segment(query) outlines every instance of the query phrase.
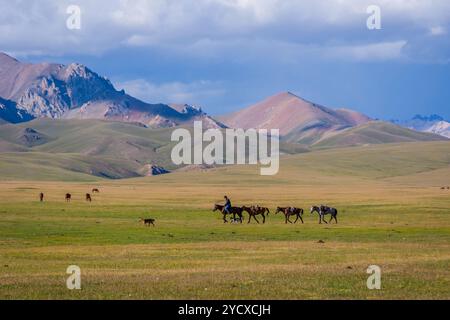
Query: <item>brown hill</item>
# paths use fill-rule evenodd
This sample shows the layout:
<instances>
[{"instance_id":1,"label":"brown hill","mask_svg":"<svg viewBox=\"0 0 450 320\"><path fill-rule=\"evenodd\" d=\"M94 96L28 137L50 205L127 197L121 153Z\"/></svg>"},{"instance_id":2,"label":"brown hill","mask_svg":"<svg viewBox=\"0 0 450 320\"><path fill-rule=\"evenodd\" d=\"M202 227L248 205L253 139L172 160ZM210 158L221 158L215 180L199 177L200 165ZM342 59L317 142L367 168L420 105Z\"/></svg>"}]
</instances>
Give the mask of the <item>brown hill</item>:
<instances>
[{"instance_id":1,"label":"brown hill","mask_svg":"<svg viewBox=\"0 0 450 320\"><path fill-rule=\"evenodd\" d=\"M370 118L360 113L349 110L334 110L305 100L289 92L283 92L268 98L261 102L232 114L218 118L229 127L240 128L264 128L271 129L276 128L280 129L280 133L286 141L310 144L321 139L326 134L352 127L368 122Z\"/></svg>"}]
</instances>

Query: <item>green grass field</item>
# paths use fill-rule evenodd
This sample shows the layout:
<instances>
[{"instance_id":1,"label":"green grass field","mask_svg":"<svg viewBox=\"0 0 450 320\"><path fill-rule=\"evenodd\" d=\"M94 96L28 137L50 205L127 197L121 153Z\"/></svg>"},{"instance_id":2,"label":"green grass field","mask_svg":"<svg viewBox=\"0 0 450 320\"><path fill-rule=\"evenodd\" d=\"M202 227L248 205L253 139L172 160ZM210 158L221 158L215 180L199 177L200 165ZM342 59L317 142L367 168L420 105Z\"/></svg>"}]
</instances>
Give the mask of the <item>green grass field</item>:
<instances>
[{"instance_id":1,"label":"green grass field","mask_svg":"<svg viewBox=\"0 0 450 320\"><path fill-rule=\"evenodd\" d=\"M32 181L5 179L0 183L0 299L312 299L450 299L450 190L441 190L441 186L450 185L450 142L426 142L315 151L283 158L279 174L274 177L261 177L257 166L238 166L195 172L181 172L163 176L120 180L94 179L90 181ZM214 203L223 201L223 194L228 194L235 205L258 204L270 207L271 213L265 225L249 224L223 224L220 214L211 212ZM319 225L317 215L309 215L309 206L325 202L339 209L339 224ZM273 214L276 206L298 206L305 209L305 224L285 225L283 216ZM82 289L71 291L66 288L66 267L78 264L82 273ZM382 269L382 290L367 290L367 267L374 264ZM156 218L156 228L145 227L137 222L139 217ZM83 196L95 186L102 192L94 197L92 203L86 203ZM71 192L74 198L71 203L64 203L65 192ZM37 200L41 191L47 195L44 204Z\"/></svg>"}]
</instances>

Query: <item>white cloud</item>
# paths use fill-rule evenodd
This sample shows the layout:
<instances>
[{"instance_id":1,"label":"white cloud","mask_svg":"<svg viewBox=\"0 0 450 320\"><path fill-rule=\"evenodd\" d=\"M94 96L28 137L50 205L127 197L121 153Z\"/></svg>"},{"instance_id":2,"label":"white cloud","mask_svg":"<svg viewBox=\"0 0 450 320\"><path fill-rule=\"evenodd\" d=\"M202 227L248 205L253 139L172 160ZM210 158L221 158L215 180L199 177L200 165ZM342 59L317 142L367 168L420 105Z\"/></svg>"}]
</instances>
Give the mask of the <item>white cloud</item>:
<instances>
[{"instance_id":1,"label":"white cloud","mask_svg":"<svg viewBox=\"0 0 450 320\"><path fill-rule=\"evenodd\" d=\"M66 7L74 1L64 0L0 0L0 41L3 50L11 52L56 54L73 53L98 54L117 47L137 46L162 48L174 51L199 48L190 52L201 56L220 54L220 48L242 43L267 43L282 42L293 46L298 45L319 47L327 51L337 49L333 57L346 56L339 53L345 51L362 59L397 59L399 44L422 35L443 35L450 24L450 1L444 0L413 1L409 0L329 0L325 1L309 0L153 0L76 0L82 11L82 29L76 31L65 28ZM384 31L370 31L365 28L367 16L366 7L373 4L380 5ZM235 52L239 53L240 47L234 47Z\"/></svg>"},{"instance_id":2,"label":"white cloud","mask_svg":"<svg viewBox=\"0 0 450 320\"><path fill-rule=\"evenodd\" d=\"M225 91L220 83L210 81L202 80L189 83L177 82L173 82L158 84L152 83L143 79L138 79L134 80L115 83L118 89L124 89L127 93L144 101L155 103L161 102L170 103L187 103L197 105L202 101L206 101L211 98L219 97L224 95Z\"/></svg>"},{"instance_id":3,"label":"white cloud","mask_svg":"<svg viewBox=\"0 0 450 320\"><path fill-rule=\"evenodd\" d=\"M343 46L337 47L330 51L332 56L336 56L350 60L365 61L375 61L392 60L399 59L403 57L402 49L404 48L408 41L401 40L401 41L390 42L386 42L363 45L355 46Z\"/></svg>"},{"instance_id":4,"label":"white cloud","mask_svg":"<svg viewBox=\"0 0 450 320\"><path fill-rule=\"evenodd\" d=\"M447 33L446 32L445 28L444 28L440 26L434 26L436 27L431 27L430 30L430 35L435 36L443 35Z\"/></svg>"}]
</instances>

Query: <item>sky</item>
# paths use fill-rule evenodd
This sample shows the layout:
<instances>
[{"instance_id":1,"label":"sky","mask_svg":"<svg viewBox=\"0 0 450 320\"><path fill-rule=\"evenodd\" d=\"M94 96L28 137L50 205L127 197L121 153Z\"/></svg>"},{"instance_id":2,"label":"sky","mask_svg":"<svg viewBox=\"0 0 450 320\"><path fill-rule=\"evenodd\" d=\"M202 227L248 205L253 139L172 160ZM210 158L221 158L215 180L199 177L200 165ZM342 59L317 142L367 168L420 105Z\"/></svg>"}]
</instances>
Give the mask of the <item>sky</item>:
<instances>
[{"instance_id":1,"label":"sky","mask_svg":"<svg viewBox=\"0 0 450 320\"><path fill-rule=\"evenodd\" d=\"M350 108L380 119L408 119L417 114L438 114L450 120L450 0L163 0L25 0L0 0L0 50L28 62L81 63L112 81L116 87L147 102L184 103L196 105L213 115L228 113L253 104L279 92L290 91L308 100L333 108ZM367 20L372 21L373 5L379 8L381 29L368 29ZM68 10L71 5L78 6L80 13ZM79 28L72 28L79 22Z\"/></svg>"}]
</instances>

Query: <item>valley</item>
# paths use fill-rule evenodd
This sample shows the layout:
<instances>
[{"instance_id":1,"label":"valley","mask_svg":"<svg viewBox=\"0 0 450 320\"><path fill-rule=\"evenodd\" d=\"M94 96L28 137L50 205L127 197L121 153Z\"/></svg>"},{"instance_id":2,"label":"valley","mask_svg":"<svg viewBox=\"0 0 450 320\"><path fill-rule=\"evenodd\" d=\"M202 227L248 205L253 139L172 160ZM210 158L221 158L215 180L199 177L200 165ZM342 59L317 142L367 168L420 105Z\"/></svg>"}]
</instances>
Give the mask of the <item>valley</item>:
<instances>
[{"instance_id":1,"label":"valley","mask_svg":"<svg viewBox=\"0 0 450 320\"><path fill-rule=\"evenodd\" d=\"M4 299L328 299L449 299L450 259L450 192L440 187L450 185L450 143L440 141L366 146L313 151L305 154L282 156L278 176L260 176L255 166L231 166L202 171L176 172L162 176L116 180L97 178L93 181L60 181L12 180L0 182L0 297ZM234 205L257 204L269 207L271 211L265 224L224 224L220 214L211 212L214 203L222 203L224 193L230 197ZM318 217L309 213L309 206L323 203L339 208L339 224L318 225ZM274 214L276 206L299 206L305 209L304 224L285 225L283 217ZM368 290L366 286L366 268L374 263L382 269L382 290ZM82 289L71 291L65 287L66 269L70 264L81 267ZM95 187L101 191L94 195L92 203L85 202L83 194ZM156 219L155 227L146 227L139 223L139 217ZM65 192L71 192L73 198L71 204L64 201ZM38 198L39 192L45 192L45 201L41 204Z\"/></svg>"}]
</instances>

